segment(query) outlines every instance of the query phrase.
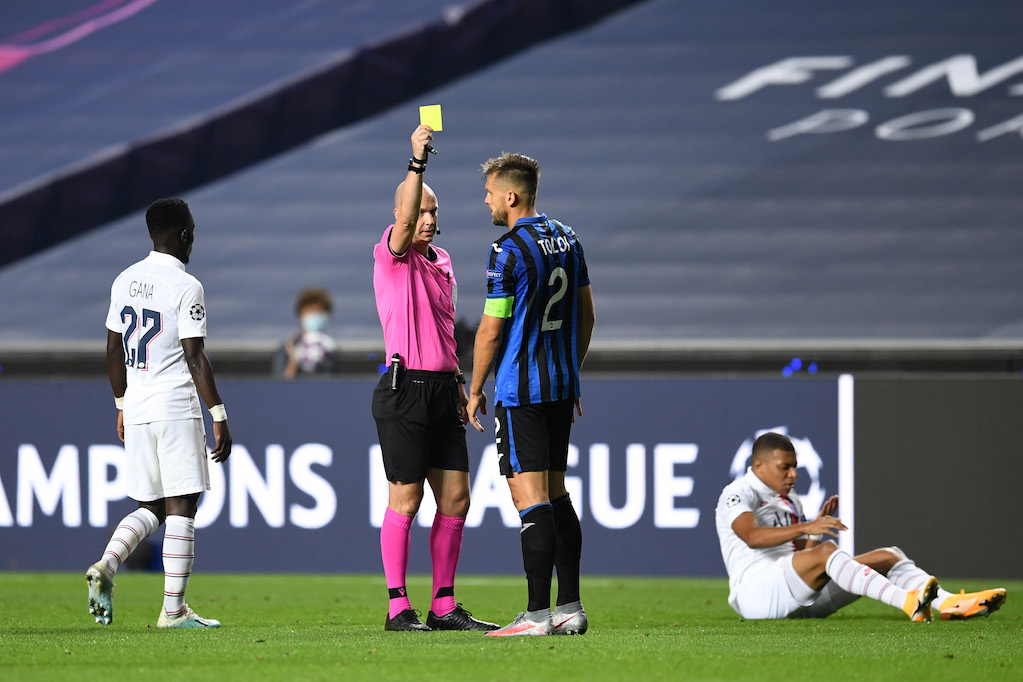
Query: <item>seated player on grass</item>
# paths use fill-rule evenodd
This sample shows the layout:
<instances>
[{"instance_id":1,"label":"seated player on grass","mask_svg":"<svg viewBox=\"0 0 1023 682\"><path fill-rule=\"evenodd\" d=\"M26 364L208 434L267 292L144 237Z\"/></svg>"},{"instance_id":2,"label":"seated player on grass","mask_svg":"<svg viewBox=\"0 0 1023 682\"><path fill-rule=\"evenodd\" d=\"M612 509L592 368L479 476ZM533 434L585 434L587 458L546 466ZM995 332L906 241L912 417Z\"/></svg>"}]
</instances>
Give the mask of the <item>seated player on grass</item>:
<instances>
[{"instance_id":1,"label":"seated player on grass","mask_svg":"<svg viewBox=\"0 0 1023 682\"><path fill-rule=\"evenodd\" d=\"M744 619L776 619L790 617L825 617L864 595L902 610L914 621L932 621L932 607L939 611L943 620L970 618L990 614L1006 600L1006 591L1000 588L971 593L952 594L939 587L937 579L916 566L898 547L880 548L852 558L831 540L822 542L822 536L848 529L834 514L838 508L838 496L827 499L814 521L805 521L800 500L793 490L797 475L797 460L794 446L786 435L768 432L756 439L752 451L752 464L745 474L724 488L716 507L716 527L729 579L729 605Z\"/></svg>"}]
</instances>

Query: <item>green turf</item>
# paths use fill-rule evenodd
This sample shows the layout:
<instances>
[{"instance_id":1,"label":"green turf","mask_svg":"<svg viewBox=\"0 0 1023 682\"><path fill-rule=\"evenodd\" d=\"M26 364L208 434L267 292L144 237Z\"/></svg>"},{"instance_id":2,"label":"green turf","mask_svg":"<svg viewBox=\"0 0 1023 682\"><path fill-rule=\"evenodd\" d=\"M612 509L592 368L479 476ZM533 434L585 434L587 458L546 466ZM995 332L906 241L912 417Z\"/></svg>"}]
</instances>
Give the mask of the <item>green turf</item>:
<instances>
[{"instance_id":1,"label":"green turf","mask_svg":"<svg viewBox=\"0 0 1023 682\"><path fill-rule=\"evenodd\" d=\"M910 623L900 611L863 599L824 621L742 621L726 606L726 581L713 579L584 578L583 593L591 630L583 637L487 638L478 633L385 633L382 629L385 611L384 591L379 576L195 575L189 587L188 601L199 614L222 620L224 628L210 631L167 631L154 628L162 598L162 574L123 573L117 577L114 625L97 626L87 612L86 583L81 575L0 573L0 680L85 679L302 680L355 679L393 680L620 680L705 679L750 680L852 680L1023 679L1023 582L1002 583L1011 593L1004 607L992 616L965 622ZM457 597L478 616L506 624L525 603L523 577L461 577ZM428 609L429 578L415 577L408 583L415 607ZM990 588L981 581L949 581L948 587Z\"/></svg>"}]
</instances>

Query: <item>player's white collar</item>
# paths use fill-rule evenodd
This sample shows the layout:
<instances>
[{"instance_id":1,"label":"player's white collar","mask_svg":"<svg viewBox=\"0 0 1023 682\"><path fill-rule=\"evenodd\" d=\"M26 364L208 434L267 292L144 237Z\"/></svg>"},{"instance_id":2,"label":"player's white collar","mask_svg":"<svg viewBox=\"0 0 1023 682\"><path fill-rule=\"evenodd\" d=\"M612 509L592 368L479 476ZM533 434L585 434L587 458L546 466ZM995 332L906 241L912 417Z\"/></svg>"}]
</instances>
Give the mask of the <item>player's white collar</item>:
<instances>
[{"instance_id":1,"label":"player's white collar","mask_svg":"<svg viewBox=\"0 0 1023 682\"><path fill-rule=\"evenodd\" d=\"M759 478L753 471L751 465L747 470L744 476L747 483L758 493L764 496L779 495Z\"/></svg>"},{"instance_id":2,"label":"player's white collar","mask_svg":"<svg viewBox=\"0 0 1023 682\"><path fill-rule=\"evenodd\" d=\"M185 272L185 265L177 257L161 252L151 251L147 259L156 263L170 267L176 267Z\"/></svg>"}]
</instances>

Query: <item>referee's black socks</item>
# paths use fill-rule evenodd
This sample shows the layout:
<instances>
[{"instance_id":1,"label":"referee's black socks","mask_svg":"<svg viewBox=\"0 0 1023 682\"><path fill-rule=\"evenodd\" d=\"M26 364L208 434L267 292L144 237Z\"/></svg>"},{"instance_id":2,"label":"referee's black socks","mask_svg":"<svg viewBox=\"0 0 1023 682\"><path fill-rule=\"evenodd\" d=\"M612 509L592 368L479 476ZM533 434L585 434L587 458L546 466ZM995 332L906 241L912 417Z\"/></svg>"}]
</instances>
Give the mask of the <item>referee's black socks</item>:
<instances>
[{"instance_id":1,"label":"referee's black socks","mask_svg":"<svg viewBox=\"0 0 1023 682\"><path fill-rule=\"evenodd\" d=\"M527 612L539 611L550 608L550 595L553 569L555 562L557 539L554 510L549 502L533 506L520 513L522 527L520 533L524 569L527 577L528 595Z\"/></svg>"},{"instance_id":2,"label":"referee's black socks","mask_svg":"<svg viewBox=\"0 0 1023 682\"><path fill-rule=\"evenodd\" d=\"M557 606L579 601L580 566L582 539L581 526L576 512L571 502L570 496L567 494L552 501L553 518L556 530L556 542L555 565L557 570L558 588Z\"/></svg>"}]
</instances>

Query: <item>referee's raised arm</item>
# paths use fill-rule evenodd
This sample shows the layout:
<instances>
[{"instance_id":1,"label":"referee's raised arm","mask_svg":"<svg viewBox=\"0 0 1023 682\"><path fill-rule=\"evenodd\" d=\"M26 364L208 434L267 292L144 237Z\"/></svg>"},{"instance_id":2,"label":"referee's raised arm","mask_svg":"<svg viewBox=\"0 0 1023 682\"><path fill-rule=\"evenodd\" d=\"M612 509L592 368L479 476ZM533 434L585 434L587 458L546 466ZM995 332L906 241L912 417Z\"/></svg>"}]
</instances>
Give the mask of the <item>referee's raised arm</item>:
<instances>
[{"instance_id":1,"label":"referee's raised arm","mask_svg":"<svg viewBox=\"0 0 1023 682\"><path fill-rule=\"evenodd\" d=\"M429 126L421 125L411 135L412 151L413 155L410 159L406 179L398 186L395 196L395 224L389 239L389 246L392 252L397 255L403 254L412 243L419 216L423 189L423 173L426 167L427 157L426 147L433 138L432 130Z\"/></svg>"}]
</instances>

